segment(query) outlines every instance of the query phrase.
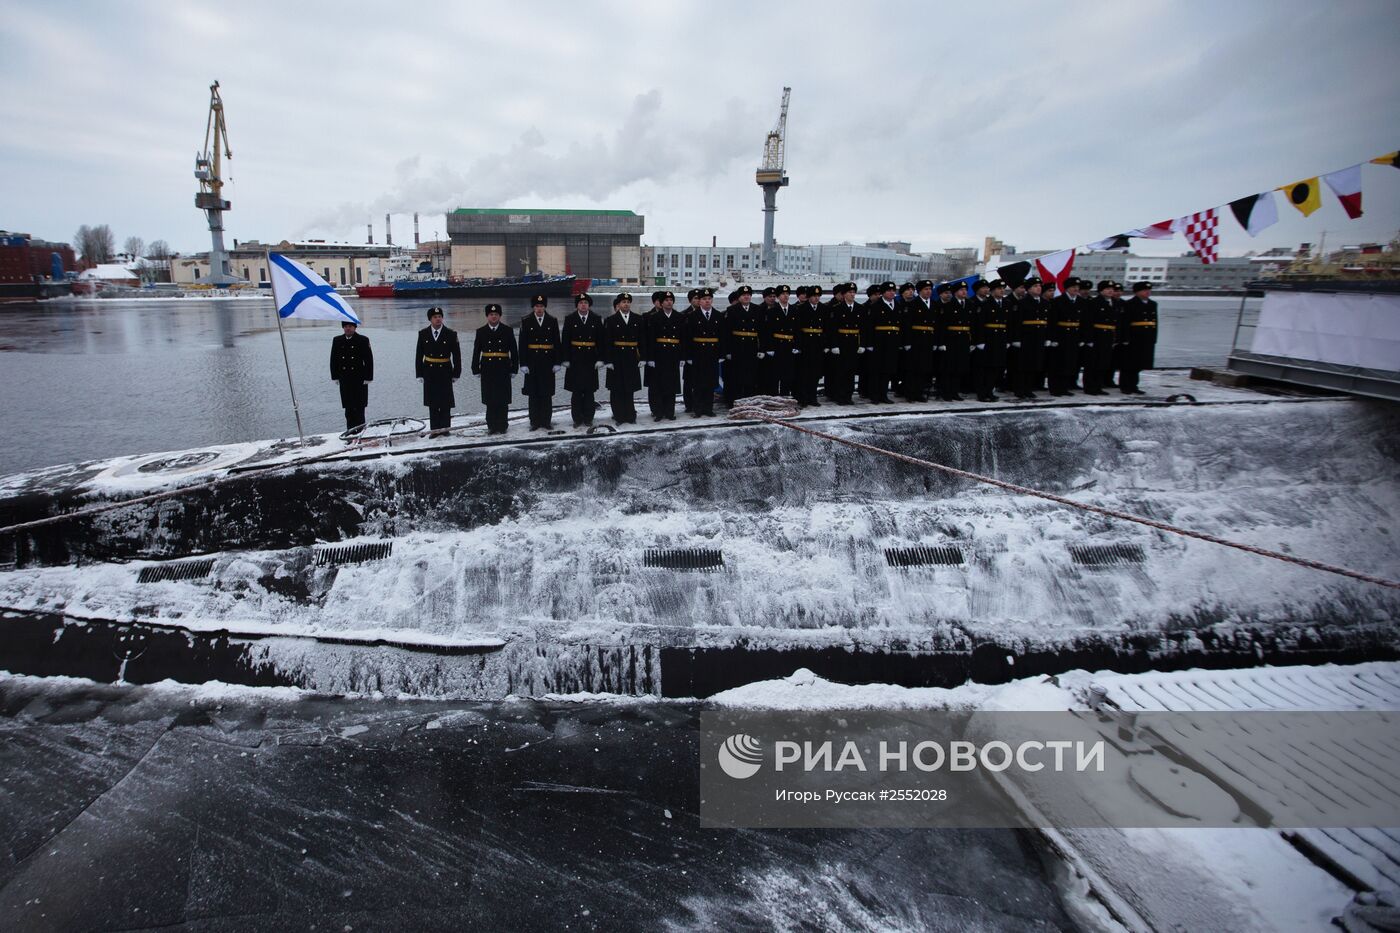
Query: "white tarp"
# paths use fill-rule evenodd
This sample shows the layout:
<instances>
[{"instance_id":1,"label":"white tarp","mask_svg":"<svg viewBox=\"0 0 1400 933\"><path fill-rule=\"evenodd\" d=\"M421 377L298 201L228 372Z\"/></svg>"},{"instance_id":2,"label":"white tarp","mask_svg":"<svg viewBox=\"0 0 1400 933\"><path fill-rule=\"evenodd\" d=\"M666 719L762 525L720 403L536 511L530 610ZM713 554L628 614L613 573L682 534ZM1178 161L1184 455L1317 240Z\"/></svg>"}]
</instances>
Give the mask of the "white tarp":
<instances>
[{"instance_id":1,"label":"white tarp","mask_svg":"<svg viewBox=\"0 0 1400 933\"><path fill-rule=\"evenodd\" d=\"M1400 295L1362 294L1334 294L1311 292L1269 292L1265 298L1251 348L1252 353L1400 373Z\"/></svg>"}]
</instances>

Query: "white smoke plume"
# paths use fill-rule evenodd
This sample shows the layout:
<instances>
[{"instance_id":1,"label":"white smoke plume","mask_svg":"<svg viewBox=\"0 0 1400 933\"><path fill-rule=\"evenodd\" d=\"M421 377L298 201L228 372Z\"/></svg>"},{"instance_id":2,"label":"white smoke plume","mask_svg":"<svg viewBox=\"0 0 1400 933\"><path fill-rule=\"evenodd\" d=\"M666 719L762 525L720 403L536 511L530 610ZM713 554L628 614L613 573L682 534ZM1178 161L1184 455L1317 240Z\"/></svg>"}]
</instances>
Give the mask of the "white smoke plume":
<instances>
[{"instance_id":1,"label":"white smoke plume","mask_svg":"<svg viewBox=\"0 0 1400 933\"><path fill-rule=\"evenodd\" d=\"M365 223L387 213L444 213L461 206L494 207L527 196L543 200L583 196L599 202L632 184L648 181L659 183L682 179L705 181L725 172L734 160L748 158L757 165L764 133L761 118L737 98L728 101L723 114L704 126L666 126L661 90L655 88L636 97L623 120L611 134L598 133L589 138L559 138L574 133L572 128L551 129L549 136L533 125L503 151L477 157L466 169L458 169L439 158L429 161L416 154L399 162L387 191L371 201L342 203L307 220L301 235L315 231L339 234L363 231Z\"/></svg>"}]
</instances>

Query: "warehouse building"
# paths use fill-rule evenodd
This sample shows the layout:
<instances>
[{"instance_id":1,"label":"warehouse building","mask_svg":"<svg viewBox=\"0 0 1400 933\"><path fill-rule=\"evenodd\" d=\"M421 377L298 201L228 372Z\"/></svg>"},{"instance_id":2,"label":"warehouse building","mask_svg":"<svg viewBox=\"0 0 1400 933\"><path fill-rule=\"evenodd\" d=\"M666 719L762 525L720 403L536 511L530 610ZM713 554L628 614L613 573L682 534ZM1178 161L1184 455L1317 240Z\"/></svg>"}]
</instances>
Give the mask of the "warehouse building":
<instances>
[{"instance_id":1,"label":"warehouse building","mask_svg":"<svg viewBox=\"0 0 1400 933\"><path fill-rule=\"evenodd\" d=\"M644 231L644 217L627 210L501 209L460 208L446 215L447 232L451 242L451 268L453 276L490 278L534 273L575 275L596 280L615 280L622 284L639 284L641 275L641 236Z\"/></svg>"}]
</instances>

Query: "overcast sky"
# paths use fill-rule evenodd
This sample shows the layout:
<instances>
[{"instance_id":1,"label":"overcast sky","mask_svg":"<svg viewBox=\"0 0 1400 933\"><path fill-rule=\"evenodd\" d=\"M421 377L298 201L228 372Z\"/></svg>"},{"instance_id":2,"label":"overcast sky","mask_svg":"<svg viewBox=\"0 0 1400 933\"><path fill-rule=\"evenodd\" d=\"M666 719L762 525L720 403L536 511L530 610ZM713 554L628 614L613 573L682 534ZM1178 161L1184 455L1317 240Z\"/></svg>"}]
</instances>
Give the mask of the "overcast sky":
<instances>
[{"instance_id":1,"label":"overcast sky","mask_svg":"<svg viewBox=\"0 0 1400 933\"><path fill-rule=\"evenodd\" d=\"M384 213L393 210L396 242L410 242L409 212L420 211L424 238L444 229L443 212L458 206L632 209L646 216L644 243L743 245L762 237L761 193L752 178L785 85L792 85L787 164L793 183L778 194L777 238L793 244L905 238L922 250L977 244L989 233L1025 250L1073 246L1370 158L1400 146L1400 1L1137 2L1029 4L879 3L262 3L40 3L0 0L0 227L67 241L80 224L109 223L118 237L164 238L181 252L208 249L207 229L194 206L193 154L203 141L210 81L221 81L231 139L229 239L321 238L363 241L369 220L382 242ZM1321 211L1306 219L1280 201L1281 223L1254 240L1223 220L1225 253L1327 238L1330 244L1389 239L1400 225L1400 170L1363 168L1365 218L1350 222L1328 191ZM1179 240L1139 250L1173 255Z\"/></svg>"}]
</instances>

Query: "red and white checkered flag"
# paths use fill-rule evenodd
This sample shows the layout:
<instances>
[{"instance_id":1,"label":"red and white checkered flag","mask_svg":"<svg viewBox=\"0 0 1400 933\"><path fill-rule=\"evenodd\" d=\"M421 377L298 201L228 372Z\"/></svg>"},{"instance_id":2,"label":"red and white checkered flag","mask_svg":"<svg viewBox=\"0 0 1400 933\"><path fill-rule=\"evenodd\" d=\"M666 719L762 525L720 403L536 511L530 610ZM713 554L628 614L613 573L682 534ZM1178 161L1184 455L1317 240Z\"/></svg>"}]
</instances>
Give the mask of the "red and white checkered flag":
<instances>
[{"instance_id":1,"label":"red and white checkered flag","mask_svg":"<svg viewBox=\"0 0 1400 933\"><path fill-rule=\"evenodd\" d=\"M1187 241L1204 264L1210 264L1217 261L1219 240L1218 227L1218 216L1214 208L1206 211L1179 218L1173 225L1173 229L1183 233Z\"/></svg>"}]
</instances>

